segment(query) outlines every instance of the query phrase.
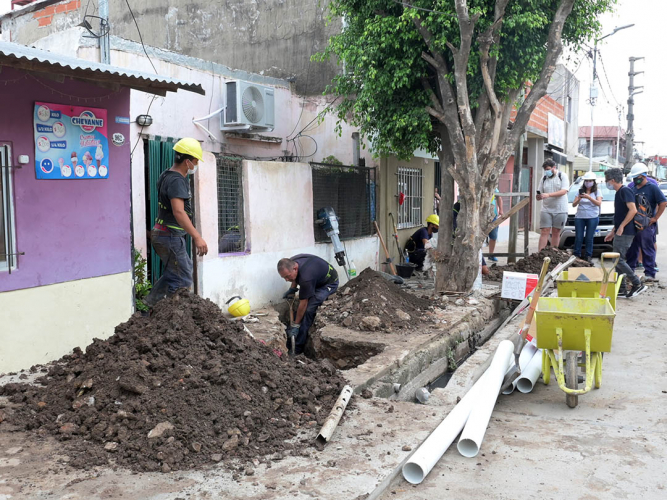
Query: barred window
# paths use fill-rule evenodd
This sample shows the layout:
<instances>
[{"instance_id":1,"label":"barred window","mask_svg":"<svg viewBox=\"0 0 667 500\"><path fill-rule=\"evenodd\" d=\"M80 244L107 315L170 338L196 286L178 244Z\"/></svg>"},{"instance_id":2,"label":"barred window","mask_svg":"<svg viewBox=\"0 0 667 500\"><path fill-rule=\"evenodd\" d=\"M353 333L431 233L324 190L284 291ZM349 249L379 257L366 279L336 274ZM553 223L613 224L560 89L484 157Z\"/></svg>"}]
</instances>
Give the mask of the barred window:
<instances>
[{"instance_id":1,"label":"barred window","mask_svg":"<svg viewBox=\"0 0 667 500\"><path fill-rule=\"evenodd\" d=\"M399 167L397 175L398 183L397 190L400 202L401 194L403 195L403 203L399 204L398 215L398 228L408 228L418 226L422 224L423 217L422 213L423 195L423 179L422 170L417 168L411 168Z\"/></svg>"},{"instance_id":2,"label":"barred window","mask_svg":"<svg viewBox=\"0 0 667 500\"><path fill-rule=\"evenodd\" d=\"M315 163L311 163L312 169L313 197L313 216L316 221L319 208L332 207L337 215L341 239L348 239L366 236L374 234L373 222L376 217L376 169L372 168ZM331 240L319 225L314 223L315 242L327 242Z\"/></svg>"},{"instance_id":3,"label":"barred window","mask_svg":"<svg viewBox=\"0 0 667 500\"><path fill-rule=\"evenodd\" d=\"M228 253L245 252L244 214L242 160L238 158L234 158L216 155L218 199L218 222L219 230L218 253Z\"/></svg>"}]
</instances>

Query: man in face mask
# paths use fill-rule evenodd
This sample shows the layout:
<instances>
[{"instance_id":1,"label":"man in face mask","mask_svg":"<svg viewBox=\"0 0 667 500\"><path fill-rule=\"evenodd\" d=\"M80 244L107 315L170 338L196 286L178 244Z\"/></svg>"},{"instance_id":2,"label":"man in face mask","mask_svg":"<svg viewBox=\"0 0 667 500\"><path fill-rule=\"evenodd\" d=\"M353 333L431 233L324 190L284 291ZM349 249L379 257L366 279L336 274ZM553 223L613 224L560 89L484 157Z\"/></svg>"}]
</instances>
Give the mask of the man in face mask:
<instances>
[{"instance_id":1,"label":"man in face mask","mask_svg":"<svg viewBox=\"0 0 667 500\"><path fill-rule=\"evenodd\" d=\"M650 217L649 226L637 233L627 255L628 265L634 270L637 266L640 250L642 254L645 276L645 282L655 282L657 269L655 261L656 255L655 243L656 239L657 222L663 213L667 204L667 200L658 186L648 181L648 167L642 163L637 163L632 168L627 178L632 181L631 189L635 197L635 202L639 206L643 199L650 207Z\"/></svg>"},{"instance_id":2,"label":"man in face mask","mask_svg":"<svg viewBox=\"0 0 667 500\"><path fill-rule=\"evenodd\" d=\"M144 300L147 305L152 307L166 295L171 295L181 288L190 288L192 284L193 263L187 253L186 242L186 234L191 236L198 256L202 256L208 253L207 244L191 222L192 212L188 175L194 174L204 154L198 140L191 138L183 138L174 145L175 157L173 166L161 174L157 182L158 202L158 212L151 235L151 244L163 263L164 268L163 275L153 287L151 292Z\"/></svg>"},{"instance_id":3,"label":"man in face mask","mask_svg":"<svg viewBox=\"0 0 667 500\"><path fill-rule=\"evenodd\" d=\"M426 254L426 249L433 234L437 233L439 228L439 215L433 214L426 218L427 226L419 229L410 237L406 243L405 248L408 253L410 262L416 264L418 272L422 270Z\"/></svg>"},{"instance_id":4,"label":"man in face mask","mask_svg":"<svg viewBox=\"0 0 667 500\"><path fill-rule=\"evenodd\" d=\"M539 250L544 250L551 234L551 246L554 248L558 247L561 232L567 220L568 204L566 196L569 188L569 181L566 174L558 171L556 162L548 158L543 165L544 175L539 184L536 199L543 202L540 217L540 226L541 232L539 242Z\"/></svg>"}]
</instances>

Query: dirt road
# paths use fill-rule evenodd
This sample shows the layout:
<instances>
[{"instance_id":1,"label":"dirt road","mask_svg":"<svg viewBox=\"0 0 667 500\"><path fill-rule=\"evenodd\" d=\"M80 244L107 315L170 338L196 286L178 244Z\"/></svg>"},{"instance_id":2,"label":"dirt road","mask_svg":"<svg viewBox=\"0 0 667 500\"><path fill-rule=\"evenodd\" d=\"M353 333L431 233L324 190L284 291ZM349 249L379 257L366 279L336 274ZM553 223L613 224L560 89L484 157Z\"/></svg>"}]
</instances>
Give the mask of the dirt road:
<instances>
[{"instance_id":1,"label":"dirt road","mask_svg":"<svg viewBox=\"0 0 667 500\"><path fill-rule=\"evenodd\" d=\"M533 393L525 395L517 393L499 399L479 455L472 459L463 458L453 445L421 485L411 486L403 480L392 485L381 498L385 500L423 500L437 498L466 499L562 499L599 500L620 498L650 500L667 498L667 416L667 338L665 334L667 290L654 285L648 292L631 301L620 299L615 325L612 353L604 357L602 388L580 397L577 409L566 407L564 393L559 390L553 379L549 387L539 381ZM667 236L661 234L659 241L658 263L667 266ZM667 286L667 273L663 271L663 283Z\"/></svg>"}]
</instances>

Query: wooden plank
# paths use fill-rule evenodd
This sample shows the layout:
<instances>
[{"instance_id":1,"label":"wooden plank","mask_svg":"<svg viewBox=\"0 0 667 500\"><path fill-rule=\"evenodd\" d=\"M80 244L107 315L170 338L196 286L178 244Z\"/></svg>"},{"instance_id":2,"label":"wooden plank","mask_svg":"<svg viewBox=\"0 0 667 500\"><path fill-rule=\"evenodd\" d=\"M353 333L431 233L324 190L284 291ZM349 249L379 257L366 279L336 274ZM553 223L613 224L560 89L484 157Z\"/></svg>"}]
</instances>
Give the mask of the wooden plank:
<instances>
[{"instance_id":1,"label":"wooden plank","mask_svg":"<svg viewBox=\"0 0 667 500\"><path fill-rule=\"evenodd\" d=\"M527 197L513 207L506 213L502 216L498 218L494 221L485 229L484 234L488 234L494 229L502 224L506 220L510 217L515 213L516 213L530 202L530 198Z\"/></svg>"}]
</instances>

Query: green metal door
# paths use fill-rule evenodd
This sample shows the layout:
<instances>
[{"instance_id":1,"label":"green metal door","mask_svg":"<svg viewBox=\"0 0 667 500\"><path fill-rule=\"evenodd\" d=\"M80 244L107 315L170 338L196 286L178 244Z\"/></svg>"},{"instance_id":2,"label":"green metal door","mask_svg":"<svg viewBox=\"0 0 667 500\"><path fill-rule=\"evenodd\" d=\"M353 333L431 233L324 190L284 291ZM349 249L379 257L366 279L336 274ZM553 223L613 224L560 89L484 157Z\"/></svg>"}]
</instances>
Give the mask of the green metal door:
<instances>
[{"instance_id":1,"label":"green metal door","mask_svg":"<svg viewBox=\"0 0 667 500\"><path fill-rule=\"evenodd\" d=\"M149 219L152 225L157 217L158 211L158 203L157 182L161 174L173 165L174 157L173 147L175 143L174 139L170 138L163 140L157 135L154 140L148 139L148 162L149 204L150 210ZM162 275L162 266L159 258L151 246L151 260L150 264L151 272L151 281L154 285ZM191 251L191 238L187 235L186 242L188 253L192 258Z\"/></svg>"}]
</instances>

